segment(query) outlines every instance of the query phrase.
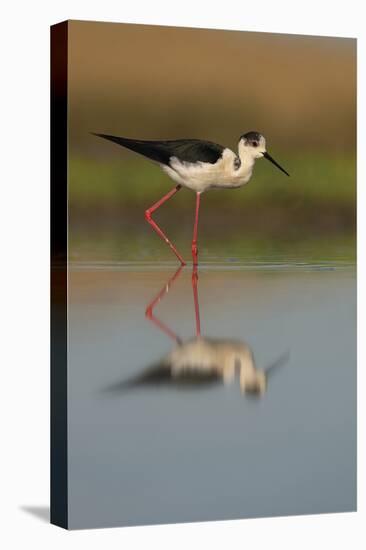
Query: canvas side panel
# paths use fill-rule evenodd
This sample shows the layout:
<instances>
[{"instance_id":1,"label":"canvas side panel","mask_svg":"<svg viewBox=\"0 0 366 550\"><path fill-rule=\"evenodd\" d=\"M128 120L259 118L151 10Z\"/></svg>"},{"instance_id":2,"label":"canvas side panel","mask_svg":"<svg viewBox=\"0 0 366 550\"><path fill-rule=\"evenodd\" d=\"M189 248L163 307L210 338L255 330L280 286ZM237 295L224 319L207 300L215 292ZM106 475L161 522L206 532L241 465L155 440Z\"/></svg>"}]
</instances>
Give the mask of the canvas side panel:
<instances>
[{"instance_id":1,"label":"canvas side panel","mask_svg":"<svg viewBox=\"0 0 366 550\"><path fill-rule=\"evenodd\" d=\"M68 528L68 486L67 463L68 450L67 441L67 142L68 120L67 96L68 82L67 78L68 48L68 23L64 22L51 27L51 194L51 342L51 497L51 523L64 528Z\"/></svg>"}]
</instances>

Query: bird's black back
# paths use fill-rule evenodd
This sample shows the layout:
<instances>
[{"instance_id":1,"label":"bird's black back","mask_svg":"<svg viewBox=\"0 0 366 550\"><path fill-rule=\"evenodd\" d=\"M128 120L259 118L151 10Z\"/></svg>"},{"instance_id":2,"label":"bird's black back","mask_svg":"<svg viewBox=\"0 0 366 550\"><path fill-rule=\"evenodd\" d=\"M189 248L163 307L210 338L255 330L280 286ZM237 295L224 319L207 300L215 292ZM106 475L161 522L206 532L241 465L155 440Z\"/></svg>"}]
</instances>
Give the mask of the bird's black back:
<instances>
[{"instance_id":1,"label":"bird's black back","mask_svg":"<svg viewBox=\"0 0 366 550\"><path fill-rule=\"evenodd\" d=\"M224 147L215 143L207 141L195 139L185 139L161 141L136 140L103 134L94 134L143 155L155 161L166 165L170 165L170 159L174 157L183 162L195 163L198 162L215 163L221 158Z\"/></svg>"},{"instance_id":2,"label":"bird's black back","mask_svg":"<svg viewBox=\"0 0 366 550\"><path fill-rule=\"evenodd\" d=\"M172 365L165 363L154 365L146 369L142 372L132 377L113 384L104 390L112 394L123 393L126 391L139 388L178 387L191 389L195 387L200 388L216 384L222 380L217 371L213 366L211 370L206 369L203 371L196 369L190 364L178 374L174 376L172 372Z\"/></svg>"}]
</instances>

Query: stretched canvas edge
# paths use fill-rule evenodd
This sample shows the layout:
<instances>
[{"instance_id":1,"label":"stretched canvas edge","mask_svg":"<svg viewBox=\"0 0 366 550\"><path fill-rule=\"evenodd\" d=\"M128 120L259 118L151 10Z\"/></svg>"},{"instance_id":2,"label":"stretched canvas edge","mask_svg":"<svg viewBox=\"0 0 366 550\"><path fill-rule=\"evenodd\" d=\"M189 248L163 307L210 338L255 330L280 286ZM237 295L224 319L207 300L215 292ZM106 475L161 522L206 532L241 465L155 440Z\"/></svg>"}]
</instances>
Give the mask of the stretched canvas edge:
<instances>
[{"instance_id":1,"label":"stretched canvas edge","mask_svg":"<svg viewBox=\"0 0 366 550\"><path fill-rule=\"evenodd\" d=\"M50 275L51 301L50 337L51 341L51 374L50 379L51 391L50 424L51 428L50 449L51 456L50 481L50 523L68 529L68 445L67 438L68 432L67 395L67 235L68 194L67 189L68 110L68 21L51 26L50 38L51 42L51 96L50 100L51 128L51 188L50 192L51 228L51 271Z\"/></svg>"}]
</instances>

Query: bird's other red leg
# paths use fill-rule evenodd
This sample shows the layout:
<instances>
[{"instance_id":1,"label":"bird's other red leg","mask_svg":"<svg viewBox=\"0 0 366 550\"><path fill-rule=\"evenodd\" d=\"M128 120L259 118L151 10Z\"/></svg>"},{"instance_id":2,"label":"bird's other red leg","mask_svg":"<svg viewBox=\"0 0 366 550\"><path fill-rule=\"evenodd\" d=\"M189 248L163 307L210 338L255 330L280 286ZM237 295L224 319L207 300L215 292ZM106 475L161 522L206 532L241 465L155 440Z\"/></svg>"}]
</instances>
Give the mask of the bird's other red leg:
<instances>
[{"instance_id":1,"label":"bird's other red leg","mask_svg":"<svg viewBox=\"0 0 366 550\"><path fill-rule=\"evenodd\" d=\"M181 265L173 276L172 276L157 295L149 304L146 309L145 313L145 317L149 320L163 332L172 339L179 344L181 341L179 337L166 325L161 321L154 315L154 309L156 305L160 302L169 291L171 287L175 281L179 276L183 267Z\"/></svg>"},{"instance_id":2,"label":"bird's other red leg","mask_svg":"<svg viewBox=\"0 0 366 550\"><path fill-rule=\"evenodd\" d=\"M198 296L198 276L197 265L193 265L192 278L192 284L194 303L195 311L196 331L196 335L198 338L201 334L200 318L200 314Z\"/></svg>"},{"instance_id":3,"label":"bird's other red leg","mask_svg":"<svg viewBox=\"0 0 366 550\"><path fill-rule=\"evenodd\" d=\"M152 218L152 214L163 204L169 199L177 192L181 189L181 185L179 184L165 195L158 201L151 206L150 208L145 211L145 218L155 231L161 238L161 239L165 241L180 261L182 265L185 265L185 262L171 241L167 237L157 224Z\"/></svg>"},{"instance_id":4,"label":"bird's other red leg","mask_svg":"<svg viewBox=\"0 0 366 550\"><path fill-rule=\"evenodd\" d=\"M192 246L192 251L193 265L197 265L198 263L198 250L197 245L198 223L199 216L200 198L200 192L197 192L196 197L196 203L195 218L193 235Z\"/></svg>"}]
</instances>

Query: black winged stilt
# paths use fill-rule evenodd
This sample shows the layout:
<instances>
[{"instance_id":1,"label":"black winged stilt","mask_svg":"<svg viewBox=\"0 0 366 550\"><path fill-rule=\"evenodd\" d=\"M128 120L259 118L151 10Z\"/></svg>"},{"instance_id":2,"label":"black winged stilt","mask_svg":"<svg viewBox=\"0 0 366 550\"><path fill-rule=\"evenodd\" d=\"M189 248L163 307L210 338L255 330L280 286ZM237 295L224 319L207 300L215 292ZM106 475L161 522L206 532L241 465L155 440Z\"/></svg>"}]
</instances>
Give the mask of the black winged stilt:
<instances>
[{"instance_id":1,"label":"black winged stilt","mask_svg":"<svg viewBox=\"0 0 366 550\"><path fill-rule=\"evenodd\" d=\"M145 217L148 222L157 233L169 246L184 266L185 262L180 254L152 217L155 211L183 187L190 189L196 193L196 205L192 244L192 256L194 265L198 264L198 251L197 246L198 224L201 193L214 188L225 189L242 187L250 180L254 166L255 160L263 157L267 159L288 176L290 175L269 155L266 149L266 141L263 135L255 131L251 131L242 135L238 142L238 155L228 148L209 141L194 139L184 139L161 141L138 140L97 133L92 134L113 142L140 154L158 163L177 185L158 201L145 211Z\"/></svg>"}]
</instances>

